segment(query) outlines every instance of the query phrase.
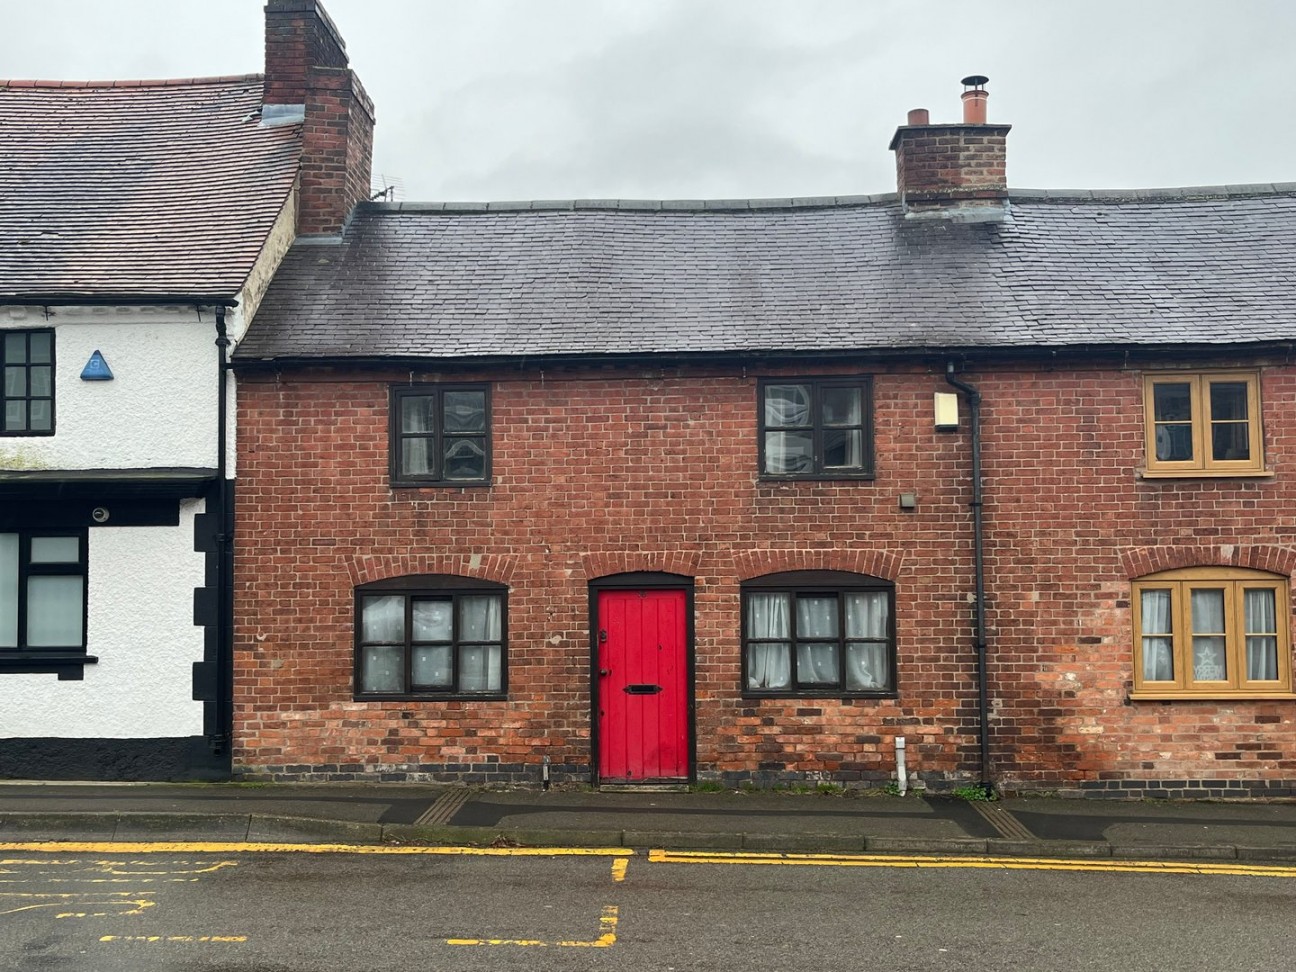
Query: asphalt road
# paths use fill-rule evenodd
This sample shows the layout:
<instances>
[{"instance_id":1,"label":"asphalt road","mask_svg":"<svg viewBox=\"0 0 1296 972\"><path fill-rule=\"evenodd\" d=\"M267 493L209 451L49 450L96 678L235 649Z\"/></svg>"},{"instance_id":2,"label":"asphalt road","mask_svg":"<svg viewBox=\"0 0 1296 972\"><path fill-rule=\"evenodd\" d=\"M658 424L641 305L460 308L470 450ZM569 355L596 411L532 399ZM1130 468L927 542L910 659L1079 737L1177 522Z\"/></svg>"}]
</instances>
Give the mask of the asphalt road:
<instances>
[{"instance_id":1,"label":"asphalt road","mask_svg":"<svg viewBox=\"0 0 1296 972\"><path fill-rule=\"evenodd\" d=\"M1020 860L1011 868L915 859L902 866L817 857L821 863L758 864L720 855L465 856L452 854L116 852L106 847L65 853L0 850L0 969L35 972L367 972L371 970L731 970L1081 970L1270 971L1290 967L1290 923L1296 912L1296 870L1203 865L1235 873L1159 873L1116 861L1091 863L1121 870L1074 871L1038 869Z\"/></svg>"}]
</instances>

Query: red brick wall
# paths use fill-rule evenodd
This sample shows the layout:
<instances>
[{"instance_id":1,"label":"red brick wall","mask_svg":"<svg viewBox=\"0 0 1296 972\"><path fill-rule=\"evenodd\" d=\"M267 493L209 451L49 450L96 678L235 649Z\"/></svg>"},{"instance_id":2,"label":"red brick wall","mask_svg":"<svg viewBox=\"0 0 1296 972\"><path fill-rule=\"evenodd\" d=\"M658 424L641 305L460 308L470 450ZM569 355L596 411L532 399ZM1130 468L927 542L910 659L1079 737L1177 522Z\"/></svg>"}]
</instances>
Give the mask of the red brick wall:
<instances>
[{"instance_id":1,"label":"red brick wall","mask_svg":"<svg viewBox=\"0 0 1296 972\"><path fill-rule=\"evenodd\" d=\"M929 202L935 205L967 199L1001 199L1007 197L1006 164L1006 138L1010 125L934 125L901 127L891 144L896 153L898 191L906 204Z\"/></svg>"},{"instance_id":2,"label":"red brick wall","mask_svg":"<svg viewBox=\"0 0 1296 972\"><path fill-rule=\"evenodd\" d=\"M894 769L894 736L906 736L910 767L934 787L977 778L968 421L957 435L932 430L932 392L949 390L939 370L845 364L818 372L874 374L876 481L763 483L756 479L756 378L731 371L636 369L477 373L442 380L493 380L493 486L391 490L387 484L388 380L407 381L410 373L244 375L240 381L236 662L236 766L252 773L304 778L365 774L538 781L540 760L549 755L557 778L588 778L590 735L588 582L623 571L669 571L695 577L697 772L702 779L884 781ZM983 391L994 776L1005 786L1068 789L1190 780L1217 788L1296 779L1296 726L1291 702L1127 702L1132 673L1128 578L1145 562L1168 566L1170 556L1285 564L1296 518L1282 474L1292 454L1296 376L1285 366L1264 369L1267 457L1276 480L1143 480L1140 373L1079 366L1042 372L1004 367L965 372ZM856 570L890 578L897 584L898 700L742 700L739 691L739 583L761 573L798 569ZM354 585L383 578L427 571L477 576L509 584L509 701L357 703L352 697ZM898 509L900 492L917 492L917 511Z\"/></svg>"},{"instance_id":3,"label":"red brick wall","mask_svg":"<svg viewBox=\"0 0 1296 972\"><path fill-rule=\"evenodd\" d=\"M315 0L269 0L266 8L264 101L269 104L304 104L307 85L306 78L312 66L345 68L348 62L344 43L331 20Z\"/></svg>"},{"instance_id":4,"label":"red brick wall","mask_svg":"<svg viewBox=\"0 0 1296 972\"><path fill-rule=\"evenodd\" d=\"M299 199L298 232L304 235L341 232L355 204L368 198L371 172L372 135L374 123L372 103L351 70L319 67L311 70L306 98L306 118L303 125Z\"/></svg>"},{"instance_id":5,"label":"red brick wall","mask_svg":"<svg viewBox=\"0 0 1296 972\"><path fill-rule=\"evenodd\" d=\"M372 102L349 67L344 43L334 24L315 0L271 0L266 9L266 60L263 98L266 104L304 105L297 231L303 235L340 233L355 204L368 198L370 191L371 161L374 111Z\"/></svg>"}]
</instances>

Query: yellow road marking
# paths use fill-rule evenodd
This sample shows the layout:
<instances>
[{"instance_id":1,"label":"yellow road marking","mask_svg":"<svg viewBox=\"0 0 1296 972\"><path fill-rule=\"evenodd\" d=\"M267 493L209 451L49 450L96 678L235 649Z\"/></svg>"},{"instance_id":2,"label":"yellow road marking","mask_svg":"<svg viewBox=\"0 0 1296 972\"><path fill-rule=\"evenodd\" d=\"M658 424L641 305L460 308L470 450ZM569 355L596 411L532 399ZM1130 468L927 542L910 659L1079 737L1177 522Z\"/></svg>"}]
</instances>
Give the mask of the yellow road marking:
<instances>
[{"instance_id":1,"label":"yellow road marking","mask_svg":"<svg viewBox=\"0 0 1296 972\"><path fill-rule=\"evenodd\" d=\"M105 935L98 940L102 943L118 942L129 943L154 943L158 942L175 943L239 943L248 941L248 936L121 936Z\"/></svg>"},{"instance_id":2,"label":"yellow road marking","mask_svg":"<svg viewBox=\"0 0 1296 972\"><path fill-rule=\"evenodd\" d=\"M628 857L635 855L635 850L625 848L497 848L334 844L233 842L42 842L0 843L0 851L24 852L149 854L178 853L326 853L407 856L411 855L456 856L545 857L567 856Z\"/></svg>"},{"instance_id":3,"label":"yellow road marking","mask_svg":"<svg viewBox=\"0 0 1296 972\"><path fill-rule=\"evenodd\" d=\"M10 859L0 861L0 874L21 876L17 878L0 878L0 883L20 883L31 879L20 875L29 874L32 867L51 868L81 867L85 873L96 873L121 877L130 877L132 881L116 881L113 883L153 882L160 879L177 882L198 880L190 877L176 877L176 875L198 875L210 873L225 868L238 866L234 861L225 861L175 870L160 870L151 861L124 861L69 859ZM59 880L82 880L102 882L109 880L105 878L67 879L60 876ZM39 870L34 872L39 875L60 874L64 872L49 870ZM129 866L150 867L147 871L124 870ZM175 862L184 865L195 865L199 862ZM10 867L20 867L25 869L14 870Z\"/></svg>"},{"instance_id":4,"label":"yellow road marking","mask_svg":"<svg viewBox=\"0 0 1296 972\"><path fill-rule=\"evenodd\" d=\"M753 853L696 851L671 851L655 849L648 852L648 861L654 863L687 863L899 868L948 868L1181 874L1252 876L1284 878L1296 878L1296 867L1291 867L1201 862L1032 858L1010 857L969 857Z\"/></svg>"},{"instance_id":5,"label":"yellow road marking","mask_svg":"<svg viewBox=\"0 0 1296 972\"><path fill-rule=\"evenodd\" d=\"M58 918L116 915L137 915L156 904L151 899L140 897L136 898L118 897L113 895L126 895L132 892L107 893L103 896L63 893L6 893L0 894L0 916L45 908L98 907L112 907L117 910L109 912L65 911L58 914ZM8 898L28 899L21 903L14 902L14 907L4 907Z\"/></svg>"},{"instance_id":6,"label":"yellow road marking","mask_svg":"<svg viewBox=\"0 0 1296 972\"><path fill-rule=\"evenodd\" d=\"M21 885L64 888L81 885L92 886L73 890L45 890L28 892L0 889L0 915L53 908L62 909L54 916L59 919L137 915L157 905L150 897L156 891L138 886L153 883L199 882L201 875L237 865L235 861L206 862L199 868L196 862L184 862L186 869L167 871L165 861L154 862L71 858L37 859L4 859L0 872L10 876L0 880L0 885ZM130 890L110 890L101 886L108 884L131 884ZM142 871L123 870L127 867L148 867ZM91 875L124 875L110 877Z\"/></svg>"},{"instance_id":7,"label":"yellow road marking","mask_svg":"<svg viewBox=\"0 0 1296 972\"><path fill-rule=\"evenodd\" d=\"M601 948L611 947L616 942L616 931L618 920L618 906L605 906L600 917L600 936L592 941L579 941L569 940L554 942L539 940L515 939L477 939L465 938L447 939L446 944L460 946L511 946Z\"/></svg>"},{"instance_id":8,"label":"yellow road marking","mask_svg":"<svg viewBox=\"0 0 1296 972\"><path fill-rule=\"evenodd\" d=\"M621 857L612 861L611 869L612 879L616 882L624 882L629 862L628 858Z\"/></svg>"}]
</instances>

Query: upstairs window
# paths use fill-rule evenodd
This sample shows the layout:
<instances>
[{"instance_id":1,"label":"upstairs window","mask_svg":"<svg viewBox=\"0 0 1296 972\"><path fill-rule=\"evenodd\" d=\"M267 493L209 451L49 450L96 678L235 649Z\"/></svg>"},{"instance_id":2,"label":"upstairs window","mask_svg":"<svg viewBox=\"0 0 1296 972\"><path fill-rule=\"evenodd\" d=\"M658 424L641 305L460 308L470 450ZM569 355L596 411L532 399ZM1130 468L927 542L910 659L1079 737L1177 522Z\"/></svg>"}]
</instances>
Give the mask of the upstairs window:
<instances>
[{"instance_id":1,"label":"upstairs window","mask_svg":"<svg viewBox=\"0 0 1296 972\"><path fill-rule=\"evenodd\" d=\"M1147 576L1133 583L1134 627L1136 634L1134 696L1148 698L1287 697L1291 692L1291 666L1288 619L1290 613L1288 583L1283 577L1252 570L1213 567L1172 570Z\"/></svg>"},{"instance_id":2,"label":"upstairs window","mask_svg":"<svg viewBox=\"0 0 1296 972\"><path fill-rule=\"evenodd\" d=\"M19 656L30 659L50 655L64 655L85 650L86 584L86 532L39 531L0 532L0 662Z\"/></svg>"},{"instance_id":3,"label":"upstairs window","mask_svg":"<svg viewBox=\"0 0 1296 972\"><path fill-rule=\"evenodd\" d=\"M894 586L887 581L865 575L828 571L801 571L763 576L743 584L743 694L750 696L894 696L896 689L895 666Z\"/></svg>"},{"instance_id":4,"label":"upstairs window","mask_svg":"<svg viewBox=\"0 0 1296 972\"><path fill-rule=\"evenodd\" d=\"M54 434L54 336L52 330L0 331L0 373L3 377L3 395L0 401L0 434L8 436Z\"/></svg>"},{"instance_id":5,"label":"upstairs window","mask_svg":"<svg viewBox=\"0 0 1296 972\"><path fill-rule=\"evenodd\" d=\"M488 483L490 474L490 422L488 385L418 385L397 387L392 390L390 426L391 482L398 486L472 485Z\"/></svg>"},{"instance_id":6,"label":"upstairs window","mask_svg":"<svg viewBox=\"0 0 1296 972\"><path fill-rule=\"evenodd\" d=\"M456 698L504 698L506 690L506 613L507 589L502 585L458 576L434 575L399 578L359 587L356 592L355 695L359 699Z\"/></svg>"},{"instance_id":7,"label":"upstairs window","mask_svg":"<svg viewBox=\"0 0 1296 972\"><path fill-rule=\"evenodd\" d=\"M764 379L759 384L760 408L759 436L760 470L763 477L773 479L830 479L873 478L871 380L866 377L849 378L812 378Z\"/></svg>"},{"instance_id":8,"label":"upstairs window","mask_svg":"<svg viewBox=\"0 0 1296 972\"><path fill-rule=\"evenodd\" d=\"M1145 377L1144 394L1147 463L1145 474L1154 476L1195 475L1215 476L1252 474L1265 472L1260 417L1259 376L1256 372L1156 373Z\"/></svg>"}]
</instances>

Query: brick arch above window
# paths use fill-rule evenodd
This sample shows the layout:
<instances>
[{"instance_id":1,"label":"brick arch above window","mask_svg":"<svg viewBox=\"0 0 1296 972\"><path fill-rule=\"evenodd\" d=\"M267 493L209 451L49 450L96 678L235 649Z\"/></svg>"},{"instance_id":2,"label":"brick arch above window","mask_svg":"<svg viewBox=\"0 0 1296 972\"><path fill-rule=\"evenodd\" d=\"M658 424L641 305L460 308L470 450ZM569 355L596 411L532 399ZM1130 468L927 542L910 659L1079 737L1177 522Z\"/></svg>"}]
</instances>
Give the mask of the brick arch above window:
<instances>
[{"instance_id":1,"label":"brick arch above window","mask_svg":"<svg viewBox=\"0 0 1296 972\"><path fill-rule=\"evenodd\" d=\"M1122 563L1128 578L1133 579L1163 571L1193 567L1218 566L1245 568L1289 576L1296 572L1296 548L1275 545L1255 544L1188 545L1168 544L1127 549L1122 552Z\"/></svg>"},{"instance_id":2,"label":"brick arch above window","mask_svg":"<svg viewBox=\"0 0 1296 972\"><path fill-rule=\"evenodd\" d=\"M394 555L371 555L354 557L346 564L354 587L394 578L417 575L453 575L490 581L507 585L516 569L516 558L510 556L482 554L430 554L411 553Z\"/></svg>"},{"instance_id":3,"label":"brick arch above window","mask_svg":"<svg viewBox=\"0 0 1296 972\"><path fill-rule=\"evenodd\" d=\"M792 549L778 549L747 551L734 554L735 570L739 581L746 581L763 575L799 571L836 571L873 576L894 582L899 577L903 563L903 554L879 550L835 549L816 550Z\"/></svg>"},{"instance_id":4,"label":"brick arch above window","mask_svg":"<svg viewBox=\"0 0 1296 972\"><path fill-rule=\"evenodd\" d=\"M658 553L635 551L617 551L581 554L581 563L585 581L619 574L658 573L695 577L698 573L702 554L697 551L682 551Z\"/></svg>"},{"instance_id":5,"label":"brick arch above window","mask_svg":"<svg viewBox=\"0 0 1296 972\"><path fill-rule=\"evenodd\" d=\"M1138 699L1293 698L1291 675L1290 622L1290 586L1286 575L1247 566L1217 563L1165 569L1135 577L1131 583L1131 603L1134 638L1132 699Z\"/></svg>"}]
</instances>

